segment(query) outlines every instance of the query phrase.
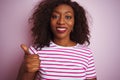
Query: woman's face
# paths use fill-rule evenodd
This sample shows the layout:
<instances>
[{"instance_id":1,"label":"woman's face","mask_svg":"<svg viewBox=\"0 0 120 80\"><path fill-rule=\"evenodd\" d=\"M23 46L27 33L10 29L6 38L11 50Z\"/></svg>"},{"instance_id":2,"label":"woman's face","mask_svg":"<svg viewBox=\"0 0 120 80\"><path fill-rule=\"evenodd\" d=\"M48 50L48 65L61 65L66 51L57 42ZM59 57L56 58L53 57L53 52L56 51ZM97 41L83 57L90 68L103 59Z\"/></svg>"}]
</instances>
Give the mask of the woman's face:
<instances>
[{"instance_id":1,"label":"woman's face","mask_svg":"<svg viewBox=\"0 0 120 80\"><path fill-rule=\"evenodd\" d=\"M62 5L57 6L53 11L51 18L51 23L50 21L51 27L51 29L54 35L54 39L70 39L70 34L73 29L74 23L74 12L72 8L73 7L69 7L71 6L64 4L60 4Z\"/></svg>"}]
</instances>

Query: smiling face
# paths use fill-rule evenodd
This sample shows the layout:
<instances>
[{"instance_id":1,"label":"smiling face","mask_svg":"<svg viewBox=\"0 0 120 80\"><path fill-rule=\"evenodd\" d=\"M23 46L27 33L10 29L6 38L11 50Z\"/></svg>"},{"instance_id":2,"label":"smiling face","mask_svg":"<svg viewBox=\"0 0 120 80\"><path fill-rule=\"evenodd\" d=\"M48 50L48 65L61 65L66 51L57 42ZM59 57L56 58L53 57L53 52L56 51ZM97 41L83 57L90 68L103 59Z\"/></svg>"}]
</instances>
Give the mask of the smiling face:
<instances>
[{"instance_id":1,"label":"smiling face","mask_svg":"<svg viewBox=\"0 0 120 80\"><path fill-rule=\"evenodd\" d=\"M73 7L69 7L71 6L64 4L60 4L62 5L57 6L53 11L51 18L51 23L50 21L51 27L51 29L53 33L54 37L54 39L66 39L70 40L70 34L73 28L74 24L74 12L72 8Z\"/></svg>"}]
</instances>

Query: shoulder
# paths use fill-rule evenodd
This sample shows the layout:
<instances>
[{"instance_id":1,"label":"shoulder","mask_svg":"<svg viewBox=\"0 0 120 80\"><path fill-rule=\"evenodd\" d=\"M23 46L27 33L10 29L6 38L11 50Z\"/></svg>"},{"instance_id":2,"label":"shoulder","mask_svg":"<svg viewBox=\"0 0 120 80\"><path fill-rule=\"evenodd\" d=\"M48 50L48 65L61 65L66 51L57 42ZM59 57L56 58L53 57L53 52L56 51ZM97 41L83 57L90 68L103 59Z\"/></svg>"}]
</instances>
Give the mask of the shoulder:
<instances>
[{"instance_id":1,"label":"shoulder","mask_svg":"<svg viewBox=\"0 0 120 80\"><path fill-rule=\"evenodd\" d=\"M29 47L29 52L32 54L37 54L38 48L36 46L32 45Z\"/></svg>"},{"instance_id":2,"label":"shoulder","mask_svg":"<svg viewBox=\"0 0 120 80\"><path fill-rule=\"evenodd\" d=\"M92 53L92 51L89 47L89 46L84 44L80 44L78 43L76 47L76 49L84 52L90 54Z\"/></svg>"},{"instance_id":3,"label":"shoulder","mask_svg":"<svg viewBox=\"0 0 120 80\"><path fill-rule=\"evenodd\" d=\"M53 48L54 46L51 42L49 47L47 46L42 47L44 48L37 47L37 45L30 45L29 48L29 52L32 54L36 54L40 51L42 50L46 50L50 48Z\"/></svg>"}]
</instances>

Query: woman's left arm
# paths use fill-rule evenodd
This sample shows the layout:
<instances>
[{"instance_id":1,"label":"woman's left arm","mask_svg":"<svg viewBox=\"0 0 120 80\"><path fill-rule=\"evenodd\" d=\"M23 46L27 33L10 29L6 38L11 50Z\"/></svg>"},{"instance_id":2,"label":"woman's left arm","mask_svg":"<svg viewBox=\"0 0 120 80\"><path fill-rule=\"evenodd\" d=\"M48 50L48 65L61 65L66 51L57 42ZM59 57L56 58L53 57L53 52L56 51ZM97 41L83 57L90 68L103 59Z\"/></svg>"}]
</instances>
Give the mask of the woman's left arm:
<instances>
[{"instance_id":1,"label":"woman's left arm","mask_svg":"<svg viewBox=\"0 0 120 80\"><path fill-rule=\"evenodd\" d=\"M93 53L91 51L89 55L88 65L86 71L86 79L84 80L97 80L97 78L95 66L93 55Z\"/></svg>"}]
</instances>

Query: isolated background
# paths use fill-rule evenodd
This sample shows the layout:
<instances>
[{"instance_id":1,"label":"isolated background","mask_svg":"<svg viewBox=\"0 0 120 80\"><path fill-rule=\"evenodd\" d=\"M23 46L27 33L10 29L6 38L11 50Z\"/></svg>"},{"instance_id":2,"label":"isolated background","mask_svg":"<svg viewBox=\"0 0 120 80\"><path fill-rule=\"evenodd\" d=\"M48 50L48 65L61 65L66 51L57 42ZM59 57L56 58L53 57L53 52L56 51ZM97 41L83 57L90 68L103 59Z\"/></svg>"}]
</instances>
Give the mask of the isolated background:
<instances>
[{"instance_id":1,"label":"isolated background","mask_svg":"<svg viewBox=\"0 0 120 80\"><path fill-rule=\"evenodd\" d=\"M88 17L89 17L91 33L91 43L90 47L93 51L95 60L97 75L98 80L119 80L120 78L120 60L119 62L120 56L120 10L120 0L72 0L78 2L85 7L85 8L89 13ZM40 0L0 0L0 80L16 80L16 79L23 57L24 54L21 48L20 49L20 44L23 43L27 44L29 46L31 43L31 35L30 28L32 28L28 25L27 21L31 14L32 14L33 8L38 2Z\"/></svg>"}]
</instances>

